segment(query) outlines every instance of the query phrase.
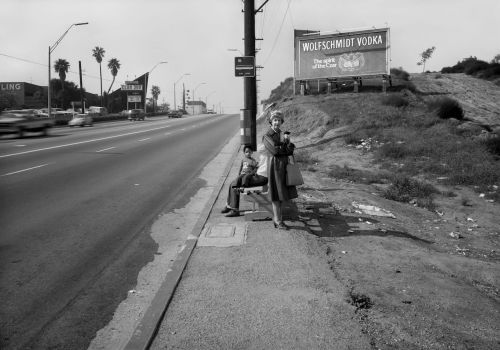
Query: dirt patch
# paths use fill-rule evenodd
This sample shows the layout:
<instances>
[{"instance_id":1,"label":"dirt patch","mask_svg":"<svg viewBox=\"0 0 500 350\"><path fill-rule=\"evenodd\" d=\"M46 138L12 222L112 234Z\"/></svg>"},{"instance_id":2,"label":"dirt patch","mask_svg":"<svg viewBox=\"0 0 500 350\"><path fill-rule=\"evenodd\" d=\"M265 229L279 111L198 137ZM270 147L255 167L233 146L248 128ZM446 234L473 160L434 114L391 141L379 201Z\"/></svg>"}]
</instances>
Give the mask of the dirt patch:
<instances>
[{"instance_id":1,"label":"dirt patch","mask_svg":"<svg viewBox=\"0 0 500 350\"><path fill-rule=\"evenodd\" d=\"M318 168L313 171L304 171L305 185L300 188L300 196L296 202L300 220L325 248L325 258L335 278L343 283L347 291L346 302L356 307L356 315L364 331L370 338L373 349L452 349L495 349L500 347L500 239L499 205L485 200L471 189L458 187L447 189L455 195L436 197L437 211L430 211L411 204L395 202L382 197L383 184L362 184L334 179ZM311 155L321 160L321 164L345 163L352 167L363 169L374 168L370 153L343 145L340 140L324 146L313 148ZM377 211L364 211L359 208L375 208L388 215L376 215Z\"/></svg>"}]
</instances>

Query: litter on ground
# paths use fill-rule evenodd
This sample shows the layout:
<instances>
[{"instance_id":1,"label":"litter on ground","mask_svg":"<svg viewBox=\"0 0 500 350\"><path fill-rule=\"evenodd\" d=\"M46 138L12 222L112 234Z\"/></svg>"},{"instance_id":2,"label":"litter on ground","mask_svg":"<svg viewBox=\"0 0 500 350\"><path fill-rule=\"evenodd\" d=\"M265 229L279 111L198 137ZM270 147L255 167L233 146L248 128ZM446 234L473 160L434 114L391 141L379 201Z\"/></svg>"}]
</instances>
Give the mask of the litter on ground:
<instances>
[{"instance_id":1,"label":"litter on ground","mask_svg":"<svg viewBox=\"0 0 500 350\"><path fill-rule=\"evenodd\" d=\"M352 202L352 206L360 210L364 213L368 215L388 217L395 218L394 214L391 213L391 212L381 208L372 205L368 205L362 204L356 202Z\"/></svg>"}]
</instances>

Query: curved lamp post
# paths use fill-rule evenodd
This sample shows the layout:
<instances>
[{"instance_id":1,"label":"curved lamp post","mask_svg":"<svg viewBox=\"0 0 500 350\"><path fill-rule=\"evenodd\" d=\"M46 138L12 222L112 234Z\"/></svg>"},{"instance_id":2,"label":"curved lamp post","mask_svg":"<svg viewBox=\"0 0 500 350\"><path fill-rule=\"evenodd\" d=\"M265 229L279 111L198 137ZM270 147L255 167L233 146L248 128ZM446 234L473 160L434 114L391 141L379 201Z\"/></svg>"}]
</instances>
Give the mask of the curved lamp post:
<instances>
[{"instance_id":1,"label":"curved lamp post","mask_svg":"<svg viewBox=\"0 0 500 350\"><path fill-rule=\"evenodd\" d=\"M193 102L195 99L195 92L197 88L201 85L206 84L206 82L201 82L203 83L199 83L193 90Z\"/></svg>"},{"instance_id":2,"label":"curved lamp post","mask_svg":"<svg viewBox=\"0 0 500 350\"><path fill-rule=\"evenodd\" d=\"M51 54L56 48L63 39L65 36L73 26L87 25L89 23L87 22L81 22L79 23L75 23L70 26L53 45L48 47L48 113L49 119L51 116L51 90L50 86L51 76ZM82 112L83 110L83 105L82 107Z\"/></svg>"},{"instance_id":3,"label":"curved lamp post","mask_svg":"<svg viewBox=\"0 0 500 350\"><path fill-rule=\"evenodd\" d=\"M230 51L239 52L241 56L245 56L239 49L231 48L226 50Z\"/></svg>"},{"instance_id":4,"label":"curved lamp post","mask_svg":"<svg viewBox=\"0 0 500 350\"><path fill-rule=\"evenodd\" d=\"M155 66L154 65L152 69L148 71L145 77L145 87L144 85L145 90L144 97L144 113L146 113L147 95L147 87L148 77L151 72L159 65L169 63L166 61L159 61Z\"/></svg>"},{"instance_id":5,"label":"curved lamp post","mask_svg":"<svg viewBox=\"0 0 500 350\"><path fill-rule=\"evenodd\" d=\"M175 82L174 83L174 110L177 110L176 105L176 85L184 76L189 75L191 74L189 73L185 73Z\"/></svg>"},{"instance_id":6,"label":"curved lamp post","mask_svg":"<svg viewBox=\"0 0 500 350\"><path fill-rule=\"evenodd\" d=\"M206 96L205 101L205 103L208 110L208 97L215 93L216 92L215 90L211 92Z\"/></svg>"},{"instance_id":7,"label":"curved lamp post","mask_svg":"<svg viewBox=\"0 0 500 350\"><path fill-rule=\"evenodd\" d=\"M203 83L199 83L193 90L192 97L192 107L193 113L192 113L194 116L194 109L195 93L196 89L201 85L206 84L206 82L201 82Z\"/></svg>"}]
</instances>

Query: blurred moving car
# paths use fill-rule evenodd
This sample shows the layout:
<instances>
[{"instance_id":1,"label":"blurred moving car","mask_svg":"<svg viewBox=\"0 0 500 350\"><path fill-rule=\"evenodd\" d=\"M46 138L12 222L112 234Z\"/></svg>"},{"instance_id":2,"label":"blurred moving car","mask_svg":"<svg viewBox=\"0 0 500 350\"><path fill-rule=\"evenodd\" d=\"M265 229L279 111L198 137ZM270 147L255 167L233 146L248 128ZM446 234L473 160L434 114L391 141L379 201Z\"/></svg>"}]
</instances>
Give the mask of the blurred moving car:
<instances>
[{"instance_id":1,"label":"blurred moving car","mask_svg":"<svg viewBox=\"0 0 500 350\"><path fill-rule=\"evenodd\" d=\"M144 120L145 118L145 114L143 110L141 109L132 109L127 111L128 119L129 120Z\"/></svg>"},{"instance_id":2,"label":"blurred moving car","mask_svg":"<svg viewBox=\"0 0 500 350\"><path fill-rule=\"evenodd\" d=\"M48 108L41 108L43 109L36 110L35 109L34 114L39 116L48 117ZM63 110L62 108L58 108L54 107L52 108L51 109L51 114L54 114L58 112L62 112Z\"/></svg>"},{"instance_id":3,"label":"blurred moving car","mask_svg":"<svg viewBox=\"0 0 500 350\"><path fill-rule=\"evenodd\" d=\"M93 106L89 106L87 110L88 114L94 116L103 116L108 114L108 111L106 107Z\"/></svg>"},{"instance_id":4,"label":"blurred moving car","mask_svg":"<svg viewBox=\"0 0 500 350\"><path fill-rule=\"evenodd\" d=\"M93 119L91 115L85 114L77 114L73 116L73 117L68 123L69 127L77 126L84 127L85 125L92 126L93 126Z\"/></svg>"},{"instance_id":5,"label":"blurred moving car","mask_svg":"<svg viewBox=\"0 0 500 350\"><path fill-rule=\"evenodd\" d=\"M26 132L41 132L45 135L47 135L50 128L54 126L55 122L54 119L39 114L35 114L35 110L31 109L26 109L22 110L15 110L5 111L0 114L0 134L8 134L17 133L22 138Z\"/></svg>"}]
</instances>

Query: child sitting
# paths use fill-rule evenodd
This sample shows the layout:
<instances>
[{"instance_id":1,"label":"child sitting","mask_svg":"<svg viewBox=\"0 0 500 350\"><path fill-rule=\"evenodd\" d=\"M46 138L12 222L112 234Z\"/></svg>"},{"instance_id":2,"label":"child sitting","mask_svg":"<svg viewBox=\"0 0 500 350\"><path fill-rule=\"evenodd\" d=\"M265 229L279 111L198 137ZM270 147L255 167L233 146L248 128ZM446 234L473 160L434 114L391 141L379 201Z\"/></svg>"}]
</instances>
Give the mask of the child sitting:
<instances>
[{"instance_id":1,"label":"child sitting","mask_svg":"<svg viewBox=\"0 0 500 350\"><path fill-rule=\"evenodd\" d=\"M241 187L248 187L263 186L267 184L267 177L257 173L259 166L258 162L251 156L253 152L251 146L245 146L243 150L245 155L241 162L237 178L232 181L228 189L228 193L226 205L220 213L227 213L226 217L232 217L239 216L239 207ZM265 160L262 165L266 165Z\"/></svg>"},{"instance_id":2,"label":"child sitting","mask_svg":"<svg viewBox=\"0 0 500 350\"><path fill-rule=\"evenodd\" d=\"M249 187L253 177L256 175L259 164L252 156L253 152L251 146L244 146L244 153L245 157L241 161L238 178L236 179L236 183L234 187L238 188L241 187Z\"/></svg>"}]
</instances>

